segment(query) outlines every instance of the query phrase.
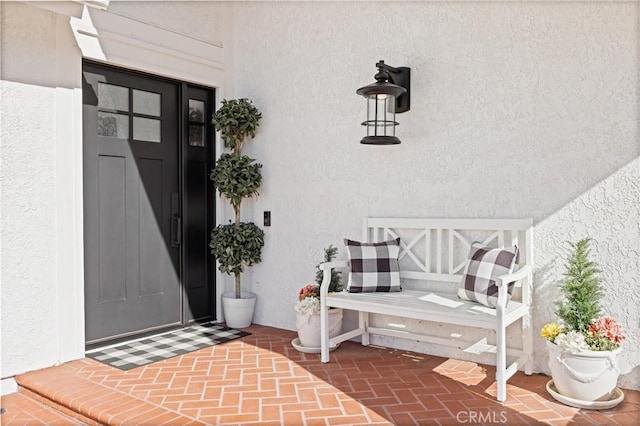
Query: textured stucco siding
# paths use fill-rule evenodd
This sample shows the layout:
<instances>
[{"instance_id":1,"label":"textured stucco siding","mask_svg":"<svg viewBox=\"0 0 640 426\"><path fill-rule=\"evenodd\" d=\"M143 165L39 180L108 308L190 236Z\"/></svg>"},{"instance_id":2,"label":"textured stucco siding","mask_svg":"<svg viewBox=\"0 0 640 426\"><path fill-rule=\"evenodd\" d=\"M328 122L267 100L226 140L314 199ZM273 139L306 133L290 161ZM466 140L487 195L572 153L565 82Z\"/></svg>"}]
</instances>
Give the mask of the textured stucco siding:
<instances>
[{"instance_id":1,"label":"textured stucco siding","mask_svg":"<svg viewBox=\"0 0 640 426\"><path fill-rule=\"evenodd\" d=\"M623 355L621 386L640 387L639 357L639 294L638 290L640 239L639 206L638 59L638 3L615 2L405 2L269 3L235 4L235 95L251 97L264 113L258 137L247 148L264 166L264 184L260 196L251 206L257 221L265 210L272 210L272 227L267 228L263 262L252 269L246 285L259 294L255 322L294 330L293 306L298 288L311 281L323 247L336 244L345 258L342 238L360 239L363 216L451 217L533 217L535 222L535 370L547 372L547 355L536 332L547 321L554 320L553 306L566 255L566 241L588 236L597 240L592 252L602 268L606 288L602 306L630 331ZM412 67L412 111L397 116L400 146L376 147L360 145L366 109L364 100L354 90L373 81L374 65L381 58L389 65ZM463 357L460 352L397 340L393 345ZM419 330L425 325L410 321L408 327ZM451 328L441 327L444 334L455 331Z\"/></svg>"},{"instance_id":2,"label":"textured stucco siding","mask_svg":"<svg viewBox=\"0 0 640 426\"><path fill-rule=\"evenodd\" d=\"M158 26L177 33L193 37L202 40L221 43L224 38L224 2L194 1L126 1L117 0L110 3L107 11L129 17Z\"/></svg>"},{"instance_id":3,"label":"textured stucco siding","mask_svg":"<svg viewBox=\"0 0 640 426\"><path fill-rule=\"evenodd\" d=\"M2 188L0 233L2 240L1 264L2 344L2 376L20 370L41 368L58 362L57 291L55 284L56 267L55 198L56 193L55 176L56 168L55 145L55 73L48 64L55 65L56 57L55 29L56 14L13 3L3 3L1 29L2 33L1 110L0 136L2 143L2 164L0 174L0 184Z\"/></svg>"}]
</instances>

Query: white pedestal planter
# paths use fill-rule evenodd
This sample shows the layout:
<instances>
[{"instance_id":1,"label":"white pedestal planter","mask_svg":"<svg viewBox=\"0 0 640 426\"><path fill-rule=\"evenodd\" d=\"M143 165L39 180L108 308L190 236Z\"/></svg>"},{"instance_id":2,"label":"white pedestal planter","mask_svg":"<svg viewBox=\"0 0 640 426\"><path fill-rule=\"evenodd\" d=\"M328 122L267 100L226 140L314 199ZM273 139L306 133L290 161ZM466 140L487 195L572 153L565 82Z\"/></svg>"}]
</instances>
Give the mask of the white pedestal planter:
<instances>
[{"instance_id":1,"label":"white pedestal planter","mask_svg":"<svg viewBox=\"0 0 640 426\"><path fill-rule=\"evenodd\" d=\"M317 313L309 315L296 312L296 326L298 333L298 339L301 346L308 348L319 349L321 345L320 320L320 313ZM331 309L329 312L329 336L334 337L340 334L342 329L343 309Z\"/></svg>"},{"instance_id":2,"label":"white pedestal planter","mask_svg":"<svg viewBox=\"0 0 640 426\"><path fill-rule=\"evenodd\" d=\"M559 394L572 399L586 402L599 401L609 401L613 398L616 388L619 371L617 363L617 359L620 349L613 351L586 351L574 354L563 350L551 342L546 342L549 349L549 366L553 379L553 383Z\"/></svg>"},{"instance_id":3,"label":"white pedestal planter","mask_svg":"<svg viewBox=\"0 0 640 426\"><path fill-rule=\"evenodd\" d=\"M222 304L225 321L228 327L235 328L245 328L251 325L256 301L256 294L248 292L242 292L240 300L235 298L235 292L227 292L222 295Z\"/></svg>"}]
</instances>

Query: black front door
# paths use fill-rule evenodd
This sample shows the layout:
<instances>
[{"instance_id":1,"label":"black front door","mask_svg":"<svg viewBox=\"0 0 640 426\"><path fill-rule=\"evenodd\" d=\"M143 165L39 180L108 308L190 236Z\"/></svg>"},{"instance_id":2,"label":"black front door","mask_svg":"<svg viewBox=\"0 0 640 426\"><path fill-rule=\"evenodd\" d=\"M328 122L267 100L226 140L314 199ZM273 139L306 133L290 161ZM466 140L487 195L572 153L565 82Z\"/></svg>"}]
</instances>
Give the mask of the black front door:
<instances>
[{"instance_id":1,"label":"black front door","mask_svg":"<svg viewBox=\"0 0 640 426\"><path fill-rule=\"evenodd\" d=\"M179 154L180 131L179 124L179 84L168 81L85 63L83 69L84 217L86 342L90 343L178 324L182 320L180 278L180 187Z\"/></svg>"}]
</instances>

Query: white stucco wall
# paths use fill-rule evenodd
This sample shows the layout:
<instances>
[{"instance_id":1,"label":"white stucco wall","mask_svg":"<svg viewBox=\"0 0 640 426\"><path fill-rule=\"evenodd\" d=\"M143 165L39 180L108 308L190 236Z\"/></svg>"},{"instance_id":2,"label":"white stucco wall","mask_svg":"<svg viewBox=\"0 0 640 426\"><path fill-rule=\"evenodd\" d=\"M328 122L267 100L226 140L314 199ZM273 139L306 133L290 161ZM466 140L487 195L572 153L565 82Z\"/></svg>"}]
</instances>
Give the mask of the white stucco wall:
<instances>
[{"instance_id":1,"label":"white stucco wall","mask_svg":"<svg viewBox=\"0 0 640 426\"><path fill-rule=\"evenodd\" d=\"M34 369L55 364L59 359L59 317L56 278L57 241L56 236L56 129L55 122L57 77L55 67L57 62L56 37L56 14L20 4L4 1L1 20L2 42L1 99L2 119L0 133L2 143L2 167L0 175L2 213L1 224L2 251L1 256L2 294L2 377L25 369L26 365Z\"/></svg>"},{"instance_id":2,"label":"white stucco wall","mask_svg":"<svg viewBox=\"0 0 640 426\"><path fill-rule=\"evenodd\" d=\"M298 288L312 281L323 247L338 244L344 259L343 238L361 238L361 219L366 216L453 217L533 217L535 221L535 330L554 318L553 306L564 263L566 241L589 236L596 240L593 251L607 284L602 306L630 332L623 356L621 386L640 388L639 278L640 232L639 209L640 190L639 133L638 129L639 3L619 2L405 2L383 3L355 2L246 2L235 4L235 96L251 97L263 112L262 128L247 151L264 164L264 183L260 196L251 206L254 218L260 222L263 210L271 210L273 227L267 228L262 264L253 267L247 285L259 295L254 322L294 330L293 306ZM366 106L354 90L373 81L374 65L381 58L389 65L412 67L412 111L398 116L400 146L378 147L359 145ZM535 371L548 372L546 351L535 350ZM427 347L398 340L396 345L421 350Z\"/></svg>"},{"instance_id":3,"label":"white stucco wall","mask_svg":"<svg viewBox=\"0 0 640 426\"><path fill-rule=\"evenodd\" d=\"M226 7L223 2L216 1L128 1L111 1L107 10L112 13L134 18L178 33L206 41L223 42L225 34Z\"/></svg>"}]
</instances>

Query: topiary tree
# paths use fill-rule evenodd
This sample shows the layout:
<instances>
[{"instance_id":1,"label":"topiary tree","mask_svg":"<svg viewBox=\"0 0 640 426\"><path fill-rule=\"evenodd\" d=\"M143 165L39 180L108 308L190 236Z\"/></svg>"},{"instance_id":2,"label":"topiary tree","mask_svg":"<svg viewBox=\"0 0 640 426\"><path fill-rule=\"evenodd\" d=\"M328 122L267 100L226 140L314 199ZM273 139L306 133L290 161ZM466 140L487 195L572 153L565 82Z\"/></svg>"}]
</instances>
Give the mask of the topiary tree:
<instances>
[{"instance_id":1,"label":"topiary tree","mask_svg":"<svg viewBox=\"0 0 640 426\"><path fill-rule=\"evenodd\" d=\"M573 250L568 259L567 270L560 287L565 300L556 302L556 315L563 320L568 331L575 331L586 334L593 319L600 316L599 300L601 295L601 282L598 276L600 272L595 263L589 260L589 245L590 239L583 239L575 243L570 243Z\"/></svg>"},{"instance_id":2,"label":"topiary tree","mask_svg":"<svg viewBox=\"0 0 640 426\"><path fill-rule=\"evenodd\" d=\"M212 122L220 134L226 148L232 149L232 153L221 154L209 176L215 187L231 204L234 210L235 222L223 225L219 225L211 231L210 247L219 264L218 268L221 272L235 275L235 298L241 298L241 275L245 267L261 262L261 251L264 244L264 232L252 222L240 222L241 204L243 199L258 195L258 189L262 182L261 165L251 158L241 153L243 143L246 137L254 137L262 115L249 99L241 99L223 100L220 108L213 115Z\"/></svg>"}]
</instances>

